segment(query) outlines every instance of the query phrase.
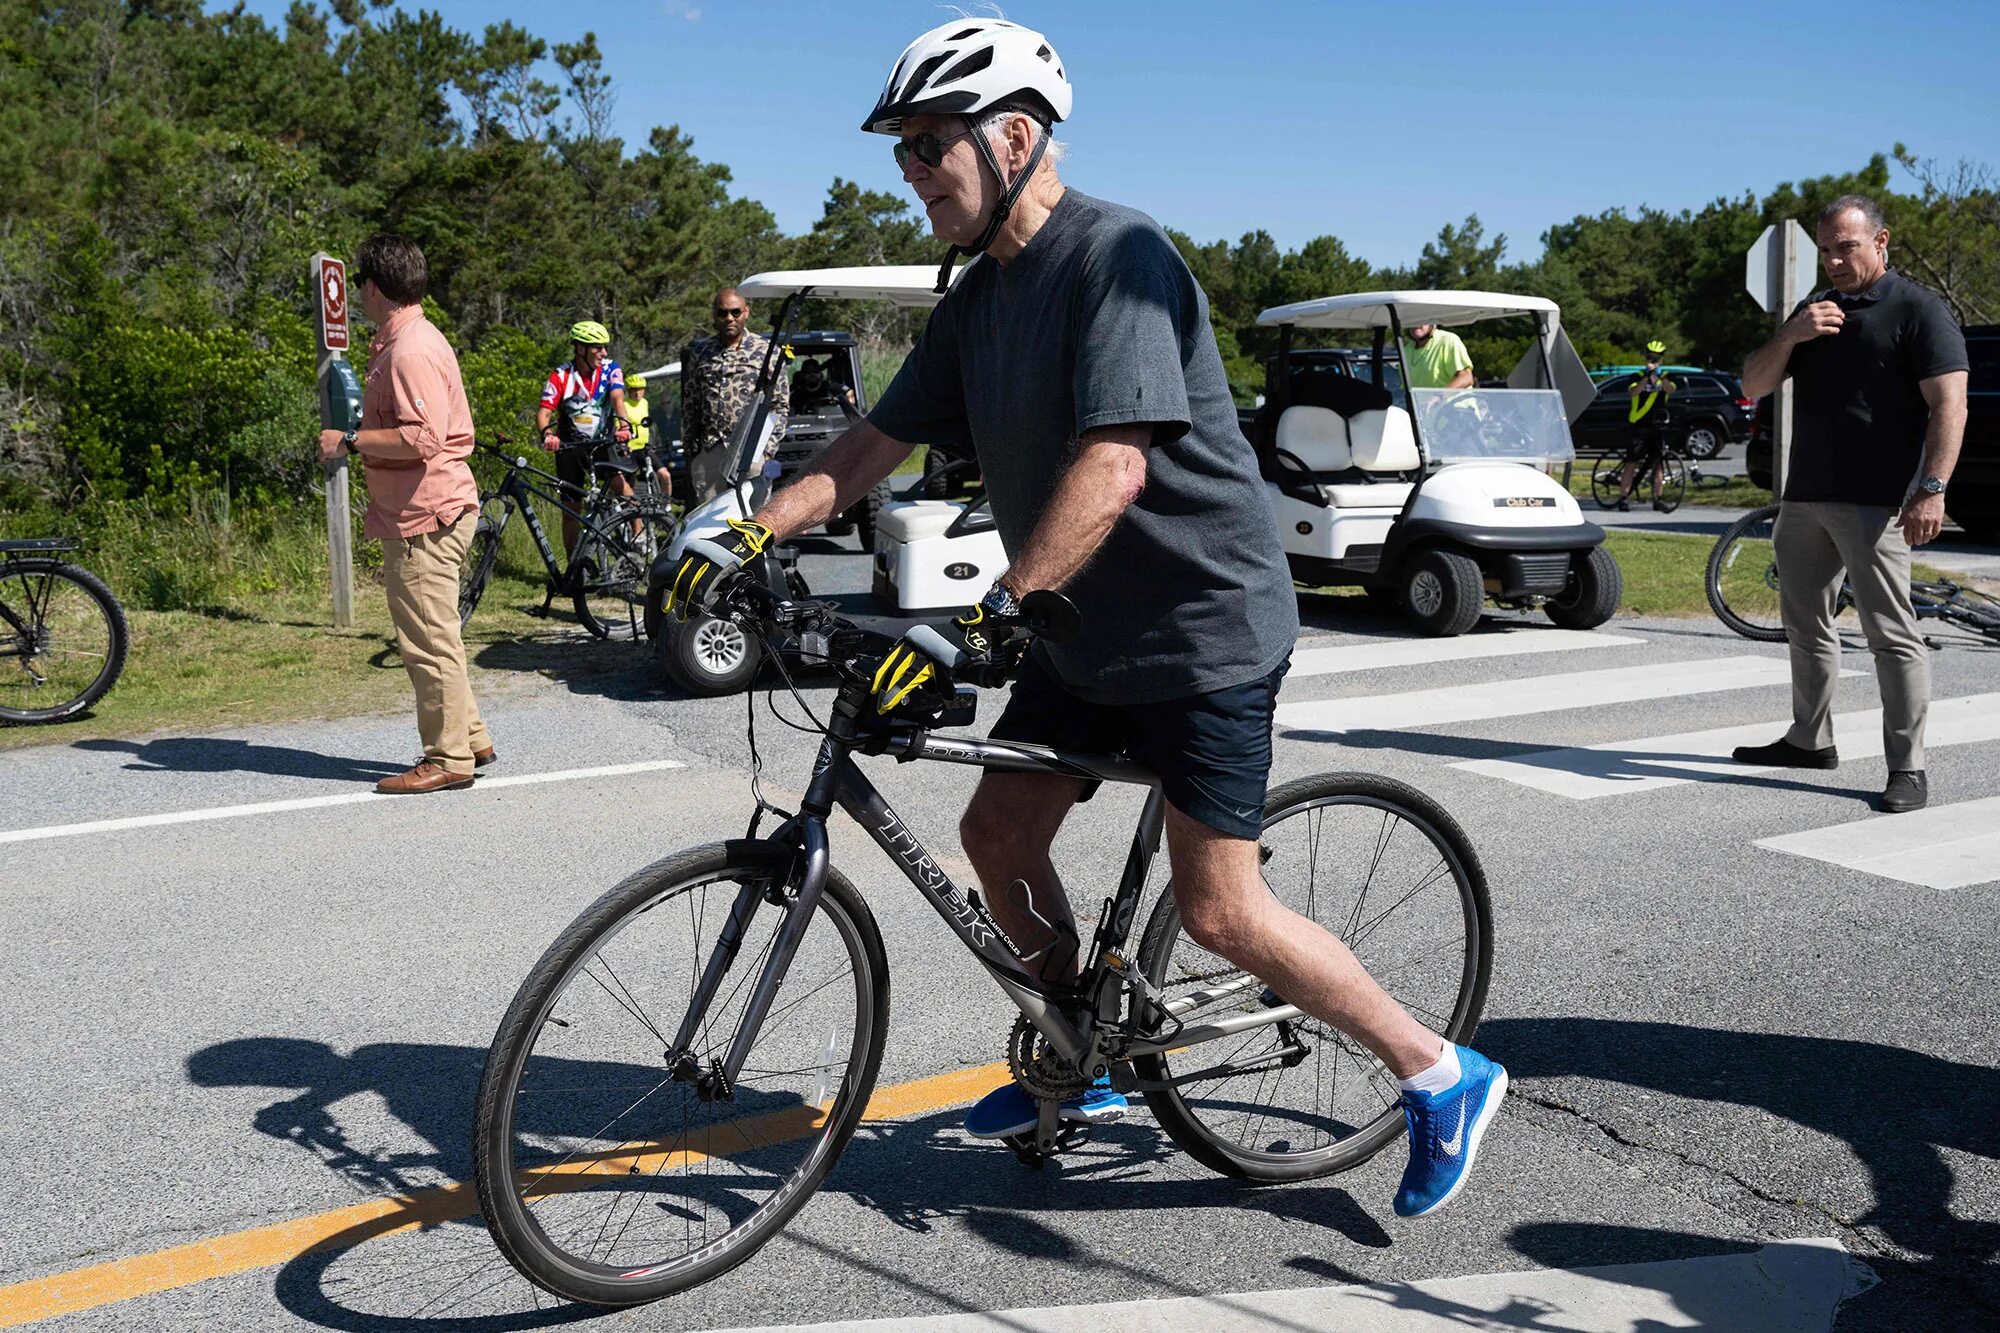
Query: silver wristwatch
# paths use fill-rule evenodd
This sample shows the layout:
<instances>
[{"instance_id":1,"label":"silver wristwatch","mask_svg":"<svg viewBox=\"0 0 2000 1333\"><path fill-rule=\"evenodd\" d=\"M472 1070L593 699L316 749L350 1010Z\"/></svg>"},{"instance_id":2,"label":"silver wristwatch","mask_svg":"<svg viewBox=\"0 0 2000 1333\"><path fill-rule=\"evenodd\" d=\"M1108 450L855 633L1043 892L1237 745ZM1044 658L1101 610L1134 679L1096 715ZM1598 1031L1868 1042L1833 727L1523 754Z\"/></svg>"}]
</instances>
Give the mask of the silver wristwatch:
<instances>
[{"instance_id":1,"label":"silver wristwatch","mask_svg":"<svg viewBox=\"0 0 2000 1333\"><path fill-rule=\"evenodd\" d=\"M1925 476L1918 482L1918 489L1923 493L1929 495L1944 495L1947 485L1944 479L1933 476Z\"/></svg>"},{"instance_id":2,"label":"silver wristwatch","mask_svg":"<svg viewBox=\"0 0 2000 1333\"><path fill-rule=\"evenodd\" d=\"M1014 617L1019 615L1021 603L1018 597L1001 582L996 581L982 597L979 604L988 613L1002 617Z\"/></svg>"}]
</instances>

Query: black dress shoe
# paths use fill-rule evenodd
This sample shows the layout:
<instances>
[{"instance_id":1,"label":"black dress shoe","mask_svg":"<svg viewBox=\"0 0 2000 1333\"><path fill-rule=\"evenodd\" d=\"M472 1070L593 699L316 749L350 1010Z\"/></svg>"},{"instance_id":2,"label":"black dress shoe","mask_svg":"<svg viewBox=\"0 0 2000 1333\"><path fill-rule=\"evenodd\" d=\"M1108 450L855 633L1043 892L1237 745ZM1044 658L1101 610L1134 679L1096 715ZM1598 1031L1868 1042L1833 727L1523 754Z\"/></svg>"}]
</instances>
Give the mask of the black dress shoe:
<instances>
[{"instance_id":1,"label":"black dress shoe","mask_svg":"<svg viewBox=\"0 0 2000 1333\"><path fill-rule=\"evenodd\" d=\"M1903 813L1923 809L1927 804L1928 795L1926 773L1922 769L1891 772L1880 805L1881 810L1888 813Z\"/></svg>"},{"instance_id":2,"label":"black dress shoe","mask_svg":"<svg viewBox=\"0 0 2000 1333\"><path fill-rule=\"evenodd\" d=\"M1782 738L1775 742L1760 746L1739 746L1734 749L1732 756L1736 761L1770 767L1831 770L1839 767L1837 749L1831 746L1816 750L1799 747Z\"/></svg>"}]
</instances>

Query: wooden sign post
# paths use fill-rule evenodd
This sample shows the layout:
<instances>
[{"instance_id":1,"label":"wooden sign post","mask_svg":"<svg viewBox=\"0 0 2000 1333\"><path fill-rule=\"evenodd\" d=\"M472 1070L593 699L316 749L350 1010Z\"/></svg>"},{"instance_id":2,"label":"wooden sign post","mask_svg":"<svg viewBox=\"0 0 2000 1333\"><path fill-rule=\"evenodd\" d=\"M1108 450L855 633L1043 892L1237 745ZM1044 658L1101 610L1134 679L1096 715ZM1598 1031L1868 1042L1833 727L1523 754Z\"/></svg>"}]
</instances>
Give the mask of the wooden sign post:
<instances>
[{"instance_id":1,"label":"wooden sign post","mask_svg":"<svg viewBox=\"0 0 2000 1333\"><path fill-rule=\"evenodd\" d=\"M349 427L343 416L346 404L337 402L340 380L331 374L331 363L344 359L349 343L349 293L344 263L323 252L312 256L309 276L315 292L314 309L318 353L317 380L322 429ZM324 489L328 528L329 576L334 626L344 628L353 624L353 561L348 458L344 456L324 464Z\"/></svg>"}]
</instances>

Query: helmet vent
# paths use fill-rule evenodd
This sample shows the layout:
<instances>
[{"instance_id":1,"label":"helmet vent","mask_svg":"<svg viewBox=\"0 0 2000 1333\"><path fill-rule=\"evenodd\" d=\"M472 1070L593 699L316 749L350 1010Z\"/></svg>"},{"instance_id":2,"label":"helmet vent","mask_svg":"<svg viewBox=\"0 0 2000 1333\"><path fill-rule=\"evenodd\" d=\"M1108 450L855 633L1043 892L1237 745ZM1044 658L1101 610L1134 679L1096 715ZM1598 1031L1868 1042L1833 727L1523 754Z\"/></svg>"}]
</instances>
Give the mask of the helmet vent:
<instances>
[{"instance_id":1,"label":"helmet vent","mask_svg":"<svg viewBox=\"0 0 2000 1333\"><path fill-rule=\"evenodd\" d=\"M931 75L951 57L951 53L940 53L922 62L913 72L901 95L906 100L912 97L921 89L925 88Z\"/></svg>"},{"instance_id":2,"label":"helmet vent","mask_svg":"<svg viewBox=\"0 0 2000 1333\"><path fill-rule=\"evenodd\" d=\"M1048 45L1044 44L1037 49L1036 56L1046 62L1052 61L1053 55L1051 49Z\"/></svg>"},{"instance_id":3,"label":"helmet vent","mask_svg":"<svg viewBox=\"0 0 2000 1333\"><path fill-rule=\"evenodd\" d=\"M931 87L936 88L949 84L989 67L993 59L993 48L988 45L965 57L933 81Z\"/></svg>"},{"instance_id":4,"label":"helmet vent","mask_svg":"<svg viewBox=\"0 0 2000 1333\"><path fill-rule=\"evenodd\" d=\"M951 42L963 41L981 34L982 29L976 26L959 31L945 40Z\"/></svg>"}]
</instances>

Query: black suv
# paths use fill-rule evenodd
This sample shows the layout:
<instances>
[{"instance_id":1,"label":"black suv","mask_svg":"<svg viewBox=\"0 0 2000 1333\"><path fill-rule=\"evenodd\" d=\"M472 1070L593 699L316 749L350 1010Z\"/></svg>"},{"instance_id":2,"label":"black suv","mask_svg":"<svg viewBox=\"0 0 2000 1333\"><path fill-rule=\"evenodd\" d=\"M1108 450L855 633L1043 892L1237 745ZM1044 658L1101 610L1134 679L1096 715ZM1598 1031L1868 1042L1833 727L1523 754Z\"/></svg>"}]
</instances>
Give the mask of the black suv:
<instances>
[{"instance_id":1,"label":"black suv","mask_svg":"<svg viewBox=\"0 0 2000 1333\"><path fill-rule=\"evenodd\" d=\"M1337 376L1373 382L1372 351L1364 348L1314 348L1293 350L1289 356L1295 385L1310 384L1315 376ZM1399 403L1403 392L1400 357L1392 348L1385 351L1383 369L1385 386ZM1261 406L1237 407L1239 426L1247 439L1256 439L1256 422Z\"/></svg>"},{"instance_id":2,"label":"black suv","mask_svg":"<svg viewBox=\"0 0 2000 1333\"><path fill-rule=\"evenodd\" d=\"M1669 369L1666 374L1679 385L1670 402L1669 439L1692 459L1713 459L1728 445L1749 440L1756 402L1744 397L1736 376L1716 370L1685 371ZM1632 441L1632 427L1629 421L1630 387L1640 376L1622 372L1602 381L1591 404L1572 424L1572 437L1578 454L1621 454Z\"/></svg>"},{"instance_id":3,"label":"black suv","mask_svg":"<svg viewBox=\"0 0 2000 1333\"><path fill-rule=\"evenodd\" d=\"M2000 541L2000 324L1967 326L1964 330L1969 357L1968 414L1962 449L1946 492L1947 515L1977 541ZM1772 482L1771 435L1767 398L1760 401L1752 437L1746 451L1746 473L1753 484L1768 488Z\"/></svg>"}]
</instances>

